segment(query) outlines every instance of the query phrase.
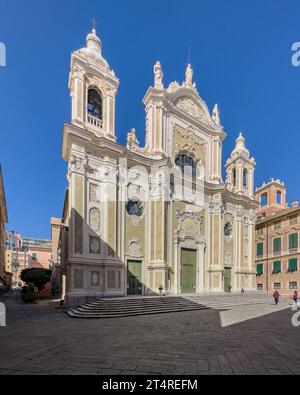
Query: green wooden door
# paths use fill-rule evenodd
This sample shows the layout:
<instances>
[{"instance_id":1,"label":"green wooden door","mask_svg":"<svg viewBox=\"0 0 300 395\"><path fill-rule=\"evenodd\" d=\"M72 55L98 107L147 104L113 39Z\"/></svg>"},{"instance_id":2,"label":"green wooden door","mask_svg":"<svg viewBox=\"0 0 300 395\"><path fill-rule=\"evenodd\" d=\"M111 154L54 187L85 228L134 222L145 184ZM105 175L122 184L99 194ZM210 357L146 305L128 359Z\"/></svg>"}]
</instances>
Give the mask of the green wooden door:
<instances>
[{"instance_id":1,"label":"green wooden door","mask_svg":"<svg viewBox=\"0 0 300 395\"><path fill-rule=\"evenodd\" d=\"M188 249L182 249L181 256L181 292L184 293L196 293L196 257L197 251Z\"/></svg>"},{"instance_id":2,"label":"green wooden door","mask_svg":"<svg viewBox=\"0 0 300 395\"><path fill-rule=\"evenodd\" d=\"M141 295L142 293L142 262L140 261L129 261L127 262L128 270L127 280L128 288L128 295Z\"/></svg>"},{"instance_id":3,"label":"green wooden door","mask_svg":"<svg viewBox=\"0 0 300 395\"><path fill-rule=\"evenodd\" d=\"M231 276L231 268L225 268L224 271L224 291L228 293L230 293L232 288L231 281L232 281Z\"/></svg>"}]
</instances>

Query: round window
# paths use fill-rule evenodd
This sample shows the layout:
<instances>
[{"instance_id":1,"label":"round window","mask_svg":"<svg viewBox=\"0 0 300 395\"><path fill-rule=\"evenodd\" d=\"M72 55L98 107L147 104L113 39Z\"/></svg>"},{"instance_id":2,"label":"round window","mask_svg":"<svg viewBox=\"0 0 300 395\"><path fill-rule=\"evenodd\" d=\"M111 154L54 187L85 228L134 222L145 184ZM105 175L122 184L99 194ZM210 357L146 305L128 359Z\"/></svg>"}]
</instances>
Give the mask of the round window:
<instances>
[{"instance_id":1,"label":"round window","mask_svg":"<svg viewBox=\"0 0 300 395\"><path fill-rule=\"evenodd\" d=\"M143 207L142 202L141 202L137 200L129 200L126 206L126 210L128 214L128 215L133 216L141 217L143 214Z\"/></svg>"}]
</instances>

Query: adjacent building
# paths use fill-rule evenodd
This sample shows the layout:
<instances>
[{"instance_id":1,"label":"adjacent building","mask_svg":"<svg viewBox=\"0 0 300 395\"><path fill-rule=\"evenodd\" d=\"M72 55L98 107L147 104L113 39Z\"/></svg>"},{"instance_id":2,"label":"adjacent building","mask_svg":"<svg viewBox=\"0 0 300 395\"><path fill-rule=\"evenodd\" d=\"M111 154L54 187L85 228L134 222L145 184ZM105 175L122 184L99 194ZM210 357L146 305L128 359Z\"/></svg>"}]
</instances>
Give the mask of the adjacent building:
<instances>
[{"instance_id":1,"label":"adjacent building","mask_svg":"<svg viewBox=\"0 0 300 395\"><path fill-rule=\"evenodd\" d=\"M300 245L299 241L300 231L300 209L298 201L293 202L289 208L286 199L286 188L284 183L279 180L272 180L256 190L256 198L261 203L257 213L256 236L256 250L257 288L259 291L270 292L277 290L285 297L291 297L296 289L298 292L300 288Z\"/></svg>"},{"instance_id":2,"label":"adjacent building","mask_svg":"<svg viewBox=\"0 0 300 395\"><path fill-rule=\"evenodd\" d=\"M12 285L21 285L23 284L20 277L22 270L29 268L42 268L49 269L51 264L52 252L52 247L51 240L37 239L24 237L19 233L12 231L7 233L9 234L5 243L6 245L5 258L6 270L12 272Z\"/></svg>"},{"instance_id":3,"label":"adjacent building","mask_svg":"<svg viewBox=\"0 0 300 395\"><path fill-rule=\"evenodd\" d=\"M172 82L168 87L164 86L162 65L158 62L154 66L154 83L147 91L143 101L146 113L145 146L141 147L134 128L128 134L126 147L118 143L115 131L116 98L120 81L102 55L102 43L94 29L87 37L85 47L72 53L69 84L72 100L71 122L64 125L62 150L62 156L68 164L68 180L69 184L63 219L63 259L61 264L65 273L66 301L68 305L81 303L90 298L112 295L133 295L155 294L162 290L170 294L189 294L252 291L256 290L256 269L254 264L255 224L257 204L254 194L254 179L255 161L246 147L244 138L241 133L236 141L236 145L226 164L226 181L222 176L222 147L226 138L226 134L221 124L218 104L211 112L197 90L191 65L187 65L184 83Z\"/></svg>"},{"instance_id":4,"label":"adjacent building","mask_svg":"<svg viewBox=\"0 0 300 395\"><path fill-rule=\"evenodd\" d=\"M5 241L7 237L7 234L5 229L5 225L8 221L7 209L6 202L2 172L1 165L0 168L0 283L1 289L8 285L9 286L10 277L9 273L6 273L5 264Z\"/></svg>"}]
</instances>

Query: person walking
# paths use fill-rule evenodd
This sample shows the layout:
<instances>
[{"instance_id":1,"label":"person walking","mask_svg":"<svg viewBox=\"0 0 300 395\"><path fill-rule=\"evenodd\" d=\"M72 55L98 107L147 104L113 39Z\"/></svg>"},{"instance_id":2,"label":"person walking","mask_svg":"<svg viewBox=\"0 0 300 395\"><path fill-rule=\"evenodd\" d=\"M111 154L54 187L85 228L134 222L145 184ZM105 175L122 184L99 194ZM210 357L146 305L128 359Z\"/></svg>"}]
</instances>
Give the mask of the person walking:
<instances>
[{"instance_id":1,"label":"person walking","mask_svg":"<svg viewBox=\"0 0 300 395\"><path fill-rule=\"evenodd\" d=\"M295 303L297 305L299 297L298 293L299 292L295 291L293 296L293 300Z\"/></svg>"},{"instance_id":2,"label":"person walking","mask_svg":"<svg viewBox=\"0 0 300 395\"><path fill-rule=\"evenodd\" d=\"M275 305L278 305L279 303L280 295L278 291L276 290L273 295L274 301L275 301Z\"/></svg>"}]
</instances>

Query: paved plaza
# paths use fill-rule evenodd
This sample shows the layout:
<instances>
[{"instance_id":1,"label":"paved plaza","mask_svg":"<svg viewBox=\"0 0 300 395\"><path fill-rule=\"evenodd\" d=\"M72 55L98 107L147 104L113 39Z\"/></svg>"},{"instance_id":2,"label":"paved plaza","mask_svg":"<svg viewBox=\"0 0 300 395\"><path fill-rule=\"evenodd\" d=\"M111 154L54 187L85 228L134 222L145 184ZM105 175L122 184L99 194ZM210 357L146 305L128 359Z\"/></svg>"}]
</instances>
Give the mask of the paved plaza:
<instances>
[{"instance_id":1,"label":"paved plaza","mask_svg":"<svg viewBox=\"0 0 300 395\"><path fill-rule=\"evenodd\" d=\"M161 375L186 374L196 375L213 374L290 374L300 374L300 328L294 328L291 323L293 313L286 303L277 308L271 304L265 305L232 307L225 311L209 310L101 320L83 320L69 318L55 302L41 302L37 305L25 305L20 302L17 293L0 297L7 307L7 327L0 327L1 354L0 359L0 374L89 374L110 375L114 374L147 375L157 374Z\"/></svg>"}]
</instances>

